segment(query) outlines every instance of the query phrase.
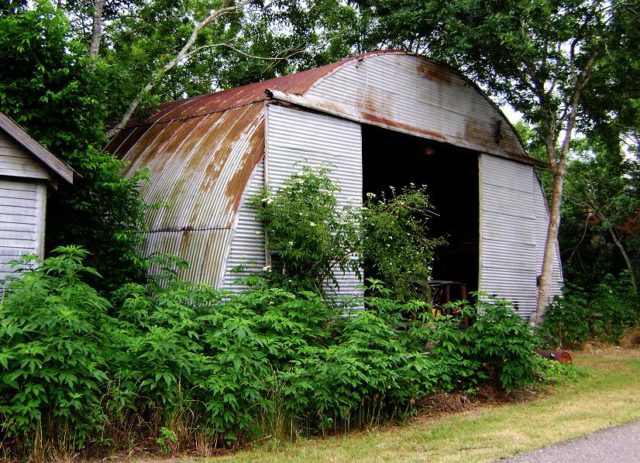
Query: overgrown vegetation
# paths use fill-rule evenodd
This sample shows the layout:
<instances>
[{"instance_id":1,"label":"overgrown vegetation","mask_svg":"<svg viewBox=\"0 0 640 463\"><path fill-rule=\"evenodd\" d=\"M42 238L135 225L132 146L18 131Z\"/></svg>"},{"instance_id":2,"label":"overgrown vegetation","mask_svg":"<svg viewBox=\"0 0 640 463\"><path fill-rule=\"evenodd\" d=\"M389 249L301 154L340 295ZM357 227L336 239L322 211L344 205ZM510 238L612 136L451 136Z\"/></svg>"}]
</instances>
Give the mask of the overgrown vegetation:
<instances>
[{"instance_id":1,"label":"overgrown vegetation","mask_svg":"<svg viewBox=\"0 0 640 463\"><path fill-rule=\"evenodd\" d=\"M429 220L435 212L429 200L425 186L410 185L398 192L391 186L389 195L383 193L379 196L369 194L362 215L362 263L367 275L383 280L386 286L397 300L406 301L413 299L430 300L430 281L435 248L445 244L444 239L432 237L428 228Z\"/></svg>"},{"instance_id":2,"label":"overgrown vegetation","mask_svg":"<svg viewBox=\"0 0 640 463\"><path fill-rule=\"evenodd\" d=\"M459 307L464 316L474 319L470 329L460 330L458 317L433 317L423 301L400 303L384 296L386 291L377 284L378 296L367 297L368 310L355 316L337 309L315 292L300 290L295 292L273 287L260 277L250 277L252 289L238 295L177 281L169 271L162 282L124 285L111 304L80 279L83 272L94 272L82 264L86 251L72 247L57 249L57 254L9 285L0 310L0 398L1 430L4 456L32 454L50 460L55 452L74 452L85 449L142 447L169 451L193 447L198 442L214 447L232 447L266 436L285 438L334 432L402 418L414 412L419 400L439 390L473 392L485 381L494 381L507 390L543 378L547 363L535 359L533 335L525 323L502 302L479 303L477 307Z\"/></svg>"},{"instance_id":3,"label":"overgrown vegetation","mask_svg":"<svg viewBox=\"0 0 640 463\"><path fill-rule=\"evenodd\" d=\"M427 224L434 212L425 187L409 186L398 192L392 186L389 194L369 195L363 208L348 206L340 208L335 195L339 190L329 177L329 169L323 168L315 170L304 166L276 192L265 192L251 201L257 216L264 224L273 265L265 276L276 285L290 287L294 285L325 295L327 287L337 287L336 274L351 271L362 279L361 268L370 277L383 281L395 300L405 302L415 299L428 301L430 297L429 283L434 252L437 246L444 244L444 239L430 237Z\"/></svg>"},{"instance_id":4,"label":"overgrown vegetation","mask_svg":"<svg viewBox=\"0 0 640 463\"><path fill-rule=\"evenodd\" d=\"M56 249L55 255L9 284L0 308L0 433L4 455L51 459L57 454L86 450L144 448L167 453L193 447L234 447L268 436L285 439L331 433L404 418L415 413L421 400L439 391L461 391L471 395L487 382L507 391L558 376L555 368L535 356L535 335L507 302L480 297L474 307L463 301L450 309L457 316L434 316L426 299L409 298L413 290L393 272L380 271L399 292L386 287L381 280L371 279L365 300L339 301L324 295L322 277L331 280L336 257L344 256L343 265L361 261L351 254L359 249L362 223L380 227L385 236L397 236L400 244L376 249L382 262L393 262L393 253L410 249L412 241L397 221L423 226L429 205L423 190L410 190L367 209L365 219L354 220L356 213L338 213L334 186L325 174L305 170L274 195L256 200L268 227L270 242L278 249L287 272L248 276L246 291L236 294L178 280L175 270L184 263L174 259L160 260L161 273L144 284L127 283L114 292L110 302L84 281L86 275L99 275L84 263L88 252L73 246ZM368 223L379 212L379 220Z\"/></svg>"},{"instance_id":5,"label":"overgrown vegetation","mask_svg":"<svg viewBox=\"0 0 640 463\"><path fill-rule=\"evenodd\" d=\"M0 7L0 53L8 64L0 68L0 110L26 128L30 134L75 170L74 186L60 180L57 191L51 190L47 203L47 252L59 245L78 244L89 250L88 263L99 271L104 277L92 279L92 284L105 293L132 279L142 279L144 266L137 249L142 240L144 205L137 186L145 175L124 178L121 174L123 163L101 149L106 140L104 133L109 120L118 109L119 98L115 90L123 79L113 67L94 62L86 56L82 43L72 37L71 26L63 11L46 1L33 2L33 8L13 14ZM21 7L20 2L9 2L8 7Z\"/></svg>"},{"instance_id":6,"label":"overgrown vegetation","mask_svg":"<svg viewBox=\"0 0 640 463\"><path fill-rule=\"evenodd\" d=\"M544 322L540 328L540 334L548 345L569 348L580 348L587 342L597 342L609 344L615 344L619 343L628 330L636 326L640 321L639 300L628 274L624 273L618 278L608 275L593 291L587 292L579 288L570 288L565 291L564 297L555 299L548 311Z\"/></svg>"}]
</instances>

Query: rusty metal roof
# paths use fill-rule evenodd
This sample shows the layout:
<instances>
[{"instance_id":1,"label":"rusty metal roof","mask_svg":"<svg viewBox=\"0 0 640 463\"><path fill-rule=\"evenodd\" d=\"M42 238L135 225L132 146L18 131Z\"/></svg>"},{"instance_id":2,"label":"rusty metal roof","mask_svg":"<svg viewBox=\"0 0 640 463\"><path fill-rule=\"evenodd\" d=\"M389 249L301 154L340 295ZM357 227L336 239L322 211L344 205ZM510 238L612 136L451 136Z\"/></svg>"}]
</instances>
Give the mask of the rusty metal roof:
<instances>
[{"instance_id":1,"label":"rusty metal roof","mask_svg":"<svg viewBox=\"0 0 640 463\"><path fill-rule=\"evenodd\" d=\"M267 100L266 90L277 90L290 95L303 95L316 83L347 63L382 54L407 54L403 51L391 50L380 50L353 57L347 58L327 65L288 75L218 92L165 103L158 106L155 113L143 121L138 121L130 123L128 128L158 123L165 123L176 120L203 116L233 108ZM117 146L123 137L121 136L109 143L111 147Z\"/></svg>"}]
</instances>

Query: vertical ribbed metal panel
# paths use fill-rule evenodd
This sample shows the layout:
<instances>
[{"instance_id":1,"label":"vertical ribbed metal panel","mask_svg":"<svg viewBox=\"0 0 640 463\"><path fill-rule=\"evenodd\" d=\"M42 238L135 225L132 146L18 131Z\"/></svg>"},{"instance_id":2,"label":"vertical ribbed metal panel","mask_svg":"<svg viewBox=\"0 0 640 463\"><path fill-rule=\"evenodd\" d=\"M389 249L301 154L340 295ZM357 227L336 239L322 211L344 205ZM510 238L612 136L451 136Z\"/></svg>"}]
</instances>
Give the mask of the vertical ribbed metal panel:
<instances>
[{"instance_id":1,"label":"vertical ribbed metal panel","mask_svg":"<svg viewBox=\"0 0 640 463\"><path fill-rule=\"evenodd\" d=\"M536 218L536 222L537 230L536 234L537 256L537 262L538 274L542 274L542 266L548 228L549 222L549 212L544 193L538 177L535 174L533 180L534 204L534 211ZM563 287L563 278L559 247L556 242L554 257L553 275L550 285L550 297L552 298L557 295L560 295Z\"/></svg>"},{"instance_id":2,"label":"vertical ribbed metal panel","mask_svg":"<svg viewBox=\"0 0 640 463\"><path fill-rule=\"evenodd\" d=\"M245 190L234 227L229 254L227 259L223 285L227 288L234 290L244 289L239 285L235 284L236 280L247 276L251 273L261 271L265 264L265 253L264 230L262 225L256 218L255 211L247 204L251 198L258 195L264 186L264 160L259 162L251 176L248 184ZM242 271L238 272L237 267L242 267Z\"/></svg>"},{"instance_id":3,"label":"vertical ribbed metal panel","mask_svg":"<svg viewBox=\"0 0 640 463\"><path fill-rule=\"evenodd\" d=\"M483 94L480 90L451 68L419 57L399 54L382 54L348 62L326 77L316 83L305 93L303 97L326 103L327 108L357 120L398 130L439 141L445 141L461 147L504 156L514 155L526 156L520 143L505 117ZM496 142L496 125L499 120L501 125L498 142Z\"/></svg>"},{"instance_id":4,"label":"vertical ribbed metal panel","mask_svg":"<svg viewBox=\"0 0 640 463\"><path fill-rule=\"evenodd\" d=\"M533 167L488 155L482 154L480 160L480 205L481 209L480 256L481 261L479 287L481 291L512 301L517 304L519 314L527 319L535 309L537 294L537 276L539 272L539 259L538 238L540 227L535 205L540 192L533 189L535 178Z\"/></svg>"},{"instance_id":5,"label":"vertical ribbed metal panel","mask_svg":"<svg viewBox=\"0 0 640 463\"><path fill-rule=\"evenodd\" d=\"M267 141L266 164L267 185L271 191L275 191L283 185L290 176L301 170L302 166L327 167L331 170L330 177L340 188L340 192L336 195L340 206L362 207L362 152L361 129L359 124L326 115L269 104L268 109L266 136ZM340 286L337 295L353 296L362 293L356 287L362 283L353 272L343 274L337 274L337 278Z\"/></svg>"}]
</instances>

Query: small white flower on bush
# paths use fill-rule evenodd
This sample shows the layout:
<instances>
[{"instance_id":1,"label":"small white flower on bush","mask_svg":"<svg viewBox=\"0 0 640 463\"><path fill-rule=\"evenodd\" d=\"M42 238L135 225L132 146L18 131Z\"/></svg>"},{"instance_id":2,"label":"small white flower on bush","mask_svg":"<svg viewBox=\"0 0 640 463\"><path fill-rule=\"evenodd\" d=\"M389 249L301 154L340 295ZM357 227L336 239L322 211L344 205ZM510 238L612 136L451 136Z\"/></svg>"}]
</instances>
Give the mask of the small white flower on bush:
<instances>
[{"instance_id":1,"label":"small white flower on bush","mask_svg":"<svg viewBox=\"0 0 640 463\"><path fill-rule=\"evenodd\" d=\"M262 204L267 206L274 202L272 197L267 197L263 199L262 200Z\"/></svg>"},{"instance_id":2,"label":"small white flower on bush","mask_svg":"<svg viewBox=\"0 0 640 463\"><path fill-rule=\"evenodd\" d=\"M316 225L316 223L312 221L310 221L309 224L311 227L315 227Z\"/></svg>"},{"instance_id":3,"label":"small white flower on bush","mask_svg":"<svg viewBox=\"0 0 640 463\"><path fill-rule=\"evenodd\" d=\"M271 270L271 266L269 265L265 266L262 269L263 272L270 272Z\"/></svg>"}]
</instances>

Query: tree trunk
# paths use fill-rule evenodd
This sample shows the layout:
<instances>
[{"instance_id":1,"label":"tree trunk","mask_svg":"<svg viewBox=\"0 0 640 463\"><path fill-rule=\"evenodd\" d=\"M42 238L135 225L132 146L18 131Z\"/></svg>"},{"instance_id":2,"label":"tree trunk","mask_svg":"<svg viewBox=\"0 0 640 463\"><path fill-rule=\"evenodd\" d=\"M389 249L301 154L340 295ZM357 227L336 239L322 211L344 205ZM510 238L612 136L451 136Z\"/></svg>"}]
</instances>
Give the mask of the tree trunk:
<instances>
[{"instance_id":1,"label":"tree trunk","mask_svg":"<svg viewBox=\"0 0 640 463\"><path fill-rule=\"evenodd\" d=\"M551 281L553 276L554 258L560 222L560 215L564 183L567 167L567 160L570 149L575 122L578 115L578 106L582 92L590 76L591 71L598 56L598 50L594 49L582 71L574 81L574 89L567 115L567 120L563 142L559 154L556 150L554 133L560 127L549 125L546 141L546 149L553 173L553 181L550 214L550 218L545 245L542 269L539 279L539 285L536 311L531 321L531 325L539 325L543 320L550 299Z\"/></svg>"},{"instance_id":2,"label":"tree trunk","mask_svg":"<svg viewBox=\"0 0 640 463\"><path fill-rule=\"evenodd\" d=\"M612 227L610 227L609 230L611 236L619 250L625 261L627 268L630 273L631 282L634 289L636 296L638 292L637 284L634 271L630 258L623 245Z\"/></svg>"},{"instance_id":3,"label":"tree trunk","mask_svg":"<svg viewBox=\"0 0 640 463\"><path fill-rule=\"evenodd\" d=\"M103 33L103 24L102 22L103 18L104 0L95 0L94 5L93 17L92 34L89 53L89 56L94 57L98 56L102 37Z\"/></svg>"},{"instance_id":4,"label":"tree trunk","mask_svg":"<svg viewBox=\"0 0 640 463\"><path fill-rule=\"evenodd\" d=\"M538 296L535 317L532 321L532 324L537 325L542 322L550 297L551 281L553 277L554 259L560 223L560 212L562 201L564 179L566 172L566 166L559 166L554 169L549 223L545 245L543 260L542 271L539 280Z\"/></svg>"}]
</instances>

